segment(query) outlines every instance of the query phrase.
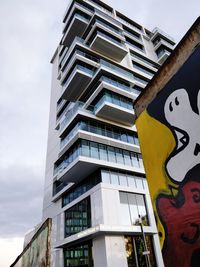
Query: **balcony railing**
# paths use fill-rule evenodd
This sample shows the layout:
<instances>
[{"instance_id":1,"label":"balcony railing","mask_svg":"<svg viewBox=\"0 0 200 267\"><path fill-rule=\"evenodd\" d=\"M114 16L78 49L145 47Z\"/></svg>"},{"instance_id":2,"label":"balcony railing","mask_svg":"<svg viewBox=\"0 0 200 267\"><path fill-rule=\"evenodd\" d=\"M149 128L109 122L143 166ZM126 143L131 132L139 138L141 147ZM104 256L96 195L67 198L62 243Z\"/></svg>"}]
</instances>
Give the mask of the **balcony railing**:
<instances>
[{"instance_id":1,"label":"balcony railing","mask_svg":"<svg viewBox=\"0 0 200 267\"><path fill-rule=\"evenodd\" d=\"M100 62L101 65L109 69L109 71L113 71L120 75L123 74L123 76L124 76L132 80L134 79L134 75L128 71L125 70L113 64L101 59Z\"/></svg>"},{"instance_id":2,"label":"balcony railing","mask_svg":"<svg viewBox=\"0 0 200 267\"><path fill-rule=\"evenodd\" d=\"M53 196L57 194L59 192L65 187L71 183L64 182L59 185L57 186L54 185L53 192Z\"/></svg>"},{"instance_id":3,"label":"balcony railing","mask_svg":"<svg viewBox=\"0 0 200 267\"><path fill-rule=\"evenodd\" d=\"M130 100L130 102L128 101L116 99L113 97L108 96L110 95L103 95L101 99L99 100L95 106L96 110L97 109L103 104L101 103L107 102L111 103L117 106L127 109L132 111L133 109L133 104Z\"/></svg>"},{"instance_id":4,"label":"balcony railing","mask_svg":"<svg viewBox=\"0 0 200 267\"><path fill-rule=\"evenodd\" d=\"M96 126L94 122L93 124L87 122L81 121L82 122L78 122L74 128L70 131L64 139L63 138L60 144L60 149L62 149L77 133L80 130L100 135L101 136L105 136L113 139L131 144L139 145L139 143L138 139L134 134L130 134L123 132L117 131L112 129L112 131L107 128L109 127L104 126L104 127L99 125L97 122Z\"/></svg>"},{"instance_id":5,"label":"balcony railing","mask_svg":"<svg viewBox=\"0 0 200 267\"><path fill-rule=\"evenodd\" d=\"M73 106L74 107L67 111L67 113L65 115L65 116L64 120L60 123L60 131L62 131L66 125L70 120L73 116L73 115L77 113L79 109L81 110L84 104L83 102L79 102L79 101Z\"/></svg>"},{"instance_id":6,"label":"balcony railing","mask_svg":"<svg viewBox=\"0 0 200 267\"><path fill-rule=\"evenodd\" d=\"M101 160L112 163L117 163L122 165L131 166L137 168L143 169L144 168L142 159L141 154L134 152L132 152L114 147L100 144L101 143L99 143L83 140L78 141L75 146L69 150L62 162L54 169L54 175L56 175L60 174L76 159L80 156L96 159Z\"/></svg>"},{"instance_id":7,"label":"balcony railing","mask_svg":"<svg viewBox=\"0 0 200 267\"><path fill-rule=\"evenodd\" d=\"M118 88L126 91L130 93L135 93L135 92L132 87L129 86L119 82L107 77L103 76L101 78L102 83L103 82L105 82Z\"/></svg>"},{"instance_id":8,"label":"balcony railing","mask_svg":"<svg viewBox=\"0 0 200 267\"><path fill-rule=\"evenodd\" d=\"M92 74L93 76L95 71L88 68L84 66L80 65L76 65L72 72L66 80L64 84L62 84L62 86L64 89L65 91L65 88L68 83L74 75L74 73L78 70L82 71L92 76Z\"/></svg>"},{"instance_id":9,"label":"balcony railing","mask_svg":"<svg viewBox=\"0 0 200 267\"><path fill-rule=\"evenodd\" d=\"M154 33L154 34L158 32L159 33L164 36L168 39L175 43L175 42L174 38L173 38L165 32L159 28L157 27L155 27L152 32Z\"/></svg>"},{"instance_id":10,"label":"balcony railing","mask_svg":"<svg viewBox=\"0 0 200 267\"><path fill-rule=\"evenodd\" d=\"M72 50L75 45L76 44L81 43L79 44L84 44L84 40L83 39L79 37L75 37L75 38L70 47L71 48L67 47L66 47L62 54L62 56L60 58L60 63L62 66L64 61L65 63L65 61L69 56L72 51Z\"/></svg>"},{"instance_id":11,"label":"balcony railing","mask_svg":"<svg viewBox=\"0 0 200 267\"><path fill-rule=\"evenodd\" d=\"M99 23L99 24L104 26L106 28L116 33L117 34L121 34L120 30L118 30L111 26L103 22L102 20L96 19L95 22Z\"/></svg>"},{"instance_id":12,"label":"balcony railing","mask_svg":"<svg viewBox=\"0 0 200 267\"><path fill-rule=\"evenodd\" d=\"M125 45L119 41L118 41L110 36L99 31L97 31L97 34L102 37L106 38L106 40L108 40L112 42L113 42L119 46L123 48L125 48Z\"/></svg>"}]
</instances>

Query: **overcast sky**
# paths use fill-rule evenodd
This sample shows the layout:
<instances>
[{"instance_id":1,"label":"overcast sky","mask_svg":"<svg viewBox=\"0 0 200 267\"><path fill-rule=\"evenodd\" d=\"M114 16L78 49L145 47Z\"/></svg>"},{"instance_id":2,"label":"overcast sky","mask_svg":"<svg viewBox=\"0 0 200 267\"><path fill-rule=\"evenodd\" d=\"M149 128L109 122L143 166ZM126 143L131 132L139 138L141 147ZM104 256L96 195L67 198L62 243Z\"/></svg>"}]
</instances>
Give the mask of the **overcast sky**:
<instances>
[{"instance_id":1,"label":"overcast sky","mask_svg":"<svg viewBox=\"0 0 200 267\"><path fill-rule=\"evenodd\" d=\"M1 59L0 82L0 120L1 124L0 137L0 223L0 267L7 267L15 258L22 248L22 238L24 234L41 220L43 186L47 138L49 104L51 77L51 66L49 62L54 51L61 37L62 17L70 0L0 0L0 15L1 19L0 32L1 41L0 46ZM184 1L180 0L170 0L166 1L154 0L133 1L127 0L107 0L107 2L120 11L151 30L156 26L162 29L179 41L200 13L200 5L199 0Z\"/></svg>"}]
</instances>

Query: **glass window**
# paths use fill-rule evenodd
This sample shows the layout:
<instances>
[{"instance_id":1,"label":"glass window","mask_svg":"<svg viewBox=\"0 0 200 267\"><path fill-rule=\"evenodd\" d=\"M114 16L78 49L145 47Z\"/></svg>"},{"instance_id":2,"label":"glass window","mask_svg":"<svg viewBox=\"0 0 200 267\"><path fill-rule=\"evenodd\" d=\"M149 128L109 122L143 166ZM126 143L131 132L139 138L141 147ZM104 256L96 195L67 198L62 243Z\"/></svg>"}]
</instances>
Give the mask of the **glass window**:
<instances>
[{"instance_id":1,"label":"glass window","mask_svg":"<svg viewBox=\"0 0 200 267\"><path fill-rule=\"evenodd\" d=\"M97 125L96 128L95 133L101 135L105 135L105 131L102 130L105 130L101 127Z\"/></svg>"},{"instance_id":2,"label":"glass window","mask_svg":"<svg viewBox=\"0 0 200 267\"><path fill-rule=\"evenodd\" d=\"M147 247L147 249L146 250L144 246L144 237L140 234L141 235L129 236L125 236L125 243L126 253L127 257L128 267L148 267L147 261L146 257L148 256L143 255L143 251L147 250L151 253L149 254L150 266L153 267L157 267L153 246L152 237L148 235L145 236Z\"/></svg>"},{"instance_id":3,"label":"glass window","mask_svg":"<svg viewBox=\"0 0 200 267\"><path fill-rule=\"evenodd\" d=\"M123 152L124 156L124 159L125 165L131 165L131 161L130 154L129 152L124 150Z\"/></svg>"},{"instance_id":4,"label":"glass window","mask_svg":"<svg viewBox=\"0 0 200 267\"><path fill-rule=\"evenodd\" d=\"M122 149L115 148L117 149L115 149L116 155L117 163L122 164L124 164L124 160L123 156Z\"/></svg>"},{"instance_id":5,"label":"glass window","mask_svg":"<svg viewBox=\"0 0 200 267\"><path fill-rule=\"evenodd\" d=\"M101 182L100 173L100 172L98 169L97 171L93 173L88 177L86 178L78 184L64 194L62 198L62 207L66 206L68 204L86 192L96 185Z\"/></svg>"},{"instance_id":6,"label":"glass window","mask_svg":"<svg viewBox=\"0 0 200 267\"><path fill-rule=\"evenodd\" d=\"M112 138L113 138L113 133L112 128L108 127L106 127L106 136Z\"/></svg>"},{"instance_id":7,"label":"glass window","mask_svg":"<svg viewBox=\"0 0 200 267\"><path fill-rule=\"evenodd\" d=\"M98 144L94 142L92 142L90 143L91 157L93 158L97 158L98 159L99 158L98 149Z\"/></svg>"},{"instance_id":8,"label":"glass window","mask_svg":"<svg viewBox=\"0 0 200 267\"><path fill-rule=\"evenodd\" d=\"M139 167L139 163L137 158L137 154L132 152L131 153L131 159L132 165L133 167L137 167L138 168Z\"/></svg>"},{"instance_id":9,"label":"glass window","mask_svg":"<svg viewBox=\"0 0 200 267\"><path fill-rule=\"evenodd\" d=\"M120 140L120 134L118 130L114 130L113 135L114 139Z\"/></svg>"},{"instance_id":10,"label":"glass window","mask_svg":"<svg viewBox=\"0 0 200 267\"><path fill-rule=\"evenodd\" d=\"M103 171L105 170L101 171L102 178L102 182L105 183L111 184L110 183L110 175L109 171Z\"/></svg>"},{"instance_id":11,"label":"glass window","mask_svg":"<svg viewBox=\"0 0 200 267\"><path fill-rule=\"evenodd\" d=\"M136 197L137 204L138 208L138 212L142 219L143 225L148 225L148 221L146 207L144 199L144 196L142 195L137 194Z\"/></svg>"},{"instance_id":12,"label":"glass window","mask_svg":"<svg viewBox=\"0 0 200 267\"><path fill-rule=\"evenodd\" d=\"M138 156L139 164L140 168L144 168L143 162L141 154L136 155Z\"/></svg>"},{"instance_id":13,"label":"glass window","mask_svg":"<svg viewBox=\"0 0 200 267\"><path fill-rule=\"evenodd\" d=\"M134 139L134 137L133 136L128 134L127 136L128 138L128 143L133 144L135 144Z\"/></svg>"},{"instance_id":14,"label":"glass window","mask_svg":"<svg viewBox=\"0 0 200 267\"><path fill-rule=\"evenodd\" d=\"M121 186L127 186L128 185L127 182L127 176L125 174L119 173L119 182Z\"/></svg>"},{"instance_id":15,"label":"glass window","mask_svg":"<svg viewBox=\"0 0 200 267\"><path fill-rule=\"evenodd\" d=\"M143 179L139 177L135 177L136 185L137 188L141 190L144 190L143 183L142 179L143 181Z\"/></svg>"},{"instance_id":16,"label":"glass window","mask_svg":"<svg viewBox=\"0 0 200 267\"><path fill-rule=\"evenodd\" d=\"M109 146L107 147L108 155L108 160L111 162L116 162L115 153L115 151L114 147Z\"/></svg>"},{"instance_id":17,"label":"glass window","mask_svg":"<svg viewBox=\"0 0 200 267\"><path fill-rule=\"evenodd\" d=\"M106 145L99 144L99 151L100 159L103 160L107 161L108 159L107 154Z\"/></svg>"},{"instance_id":18,"label":"glass window","mask_svg":"<svg viewBox=\"0 0 200 267\"><path fill-rule=\"evenodd\" d=\"M131 225L130 211L129 210L127 194L123 192L121 192L119 193L120 199L120 223L123 225Z\"/></svg>"},{"instance_id":19,"label":"glass window","mask_svg":"<svg viewBox=\"0 0 200 267\"><path fill-rule=\"evenodd\" d=\"M81 155L84 156L89 157L90 156L89 145L89 141L83 140L81 142L81 153L82 151Z\"/></svg>"},{"instance_id":20,"label":"glass window","mask_svg":"<svg viewBox=\"0 0 200 267\"><path fill-rule=\"evenodd\" d=\"M122 133L121 136L121 141L126 142L128 141L127 136L125 133Z\"/></svg>"},{"instance_id":21,"label":"glass window","mask_svg":"<svg viewBox=\"0 0 200 267\"><path fill-rule=\"evenodd\" d=\"M119 185L119 183L118 174L113 172L110 173L111 179L111 184Z\"/></svg>"},{"instance_id":22,"label":"glass window","mask_svg":"<svg viewBox=\"0 0 200 267\"><path fill-rule=\"evenodd\" d=\"M90 198L87 198L72 207L66 211L65 212L65 237L75 234L78 232L83 231L83 230L88 228L91 227L91 223Z\"/></svg>"},{"instance_id":23,"label":"glass window","mask_svg":"<svg viewBox=\"0 0 200 267\"><path fill-rule=\"evenodd\" d=\"M113 104L120 106L120 99L119 95L113 94Z\"/></svg>"},{"instance_id":24,"label":"glass window","mask_svg":"<svg viewBox=\"0 0 200 267\"><path fill-rule=\"evenodd\" d=\"M120 102L122 107L128 109L128 107L127 103L128 103L126 99L124 98L119 99L122 100Z\"/></svg>"},{"instance_id":25,"label":"glass window","mask_svg":"<svg viewBox=\"0 0 200 267\"><path fill-rule=\"evenodd\" d=\"M139 225L139 219L141 216L143 224L144 225L149 225L146 208L145 204L144 195L140 194L131 193L123 192L119 192L120 200L120 211L123 216L127 215L126 216L126 218L122 218L122 216L120 217L121 221L121 224L126 225Z\"/></svg>"},{"instance_id":26,"label":"glass window","mask_svg":"<svg viewBox=\"0 0 200 267\"><path fill-rule=\"evenodd\" d=\"M92 253L92 244L89 242L84 244L81 245L81 244L75 247L71 247L64 249L64 267L70 266L73 267L91 267L93 266Z\"/></svg>"},{"instance_id":27,"label":"glass window","mask_svg":"<svg viewBox=\"0 0 200 267\"><path fill-rule=\"evenodd\" d=\"M136 187L136 183L134 178L135 177L131 176L126 177L128 178L128 184L130 187L134 187L135 188Z\"/></svg>"},{"instance_id":28,"label":"glass window","mask_svg":"<svg viewBox=\"0 0 200 267\"><path fill-rule=\"evenodd\" d=\"M137 136L135 136L134 139L134 143L137 145L139 145L139 141Z\"/></svg>"}]
</instances>

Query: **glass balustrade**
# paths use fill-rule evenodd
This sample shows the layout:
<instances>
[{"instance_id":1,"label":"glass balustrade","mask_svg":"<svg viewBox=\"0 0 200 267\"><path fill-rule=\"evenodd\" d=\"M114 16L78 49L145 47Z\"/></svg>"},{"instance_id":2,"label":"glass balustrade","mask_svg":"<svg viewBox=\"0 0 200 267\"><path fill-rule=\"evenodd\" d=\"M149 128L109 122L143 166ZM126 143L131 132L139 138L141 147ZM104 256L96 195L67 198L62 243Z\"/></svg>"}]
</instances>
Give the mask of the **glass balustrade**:
<instances>
[{"instance_id":1,"label":"glass balustrade","mask_svg":"<svg viewBox=\"0 0 200 267\"><path fill-rule=\"evenodd\" d=\"M134 79L134 75L130 72L125 70L124 69L117 66L102 59L101 58L100 63L101 65L106 67L107 68L111 71L113 71L119 74L119 75L123 75L128 78L133 80Z\"/></svg>"},{"instance_id":2,"label":"glass balustrade","mask_svg":"<svg viewBox=\"0 0 200 267\"><path fill-rule=\"evenodd\" d=\"M54 171L54 175L61 173L79 156L82 156L95 159L102 160L109 162L116 163L128 166L130 166L143 169L143 163L142 158L140 153L133 152L102 144L101 144L94 142L80 139L72 148L70 148L67 152L63 157L63 158L62 162L57 165L55 165Z\"/></svg>"},{"instance_id":3,"label":"glass balustrade","mask_svg":"<svg viewBox=\"0 0 200 267\"><path fill-rule=\"evenodd\" d=\"M113 38L109 35L103 33L99 31L97 31L97 33L98 35L103 37L107 39L105 40L109 40L113 42L119 46L123 47L124 48L125 48L124 44L119 41L118 40Z\"/></svg>"},{"instance_id":4,"label":"glass balustrade","mask_svg":"<svg viewBox=\"0 0 200 267\"><path fill-rule=\"evenodd\" d=\"M133 133L129 133L124 130L118 129L96 122L89 121L85 120L87 121L79 121L69 133L61 140L60 147L61 149L76 135L79 130L81 130L100 135L104 136L124 142L131 144L139 145L138 137Z\"/></svg>"},{"instance_id":5,"label":"glass balustrade","mask_svg":"<svg viewBox=\"0 0 200 267\"><path fill-rule=\"evenodd\" d=\"M95 105L96 109L98 109L104 102L108 102L116 105L120 107L125 108L131 110L133 110L133 105L132 101L127 98L111 92L109 91L105 91L103 96L100 99Z\"/></svg>"}]
</instances>

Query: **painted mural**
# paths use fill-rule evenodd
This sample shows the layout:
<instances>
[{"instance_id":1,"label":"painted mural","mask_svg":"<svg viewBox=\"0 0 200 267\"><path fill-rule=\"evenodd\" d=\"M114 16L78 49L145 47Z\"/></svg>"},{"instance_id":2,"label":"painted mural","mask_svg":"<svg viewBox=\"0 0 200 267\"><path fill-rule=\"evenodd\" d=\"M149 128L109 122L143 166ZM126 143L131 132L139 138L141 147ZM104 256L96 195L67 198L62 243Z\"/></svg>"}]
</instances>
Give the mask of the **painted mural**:
<instances>
[{"instance_id":1,"label":"painted mural","mask_svg":"<svg viewBox=\"0 0 200 267\"><path fill-rule=\"evenodd\" d=\"M36 233L29 244L27 246L22 253L11 266L12 267L49 267L50 261L50 241L49 237L51 232L51 221L49 218Z\"/></svg>"},{"instance_id":2,"label":"painted mural","mask_svg":"<svg viewBox=\"0 0 200 267\"><path fill-rule=\"evenodd\" d=\"M139 117L136 122L143 157L157 224L160 238L165 267L195 267L200 266L200 47L197 47L190 57L160 92L143 113Z\"/></svg>"}]
</instances>

